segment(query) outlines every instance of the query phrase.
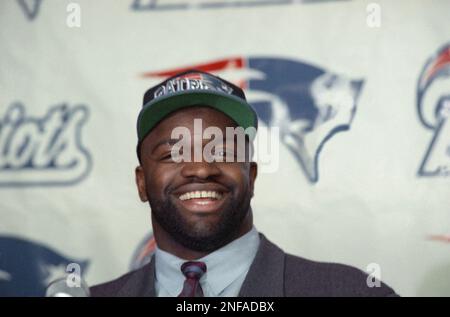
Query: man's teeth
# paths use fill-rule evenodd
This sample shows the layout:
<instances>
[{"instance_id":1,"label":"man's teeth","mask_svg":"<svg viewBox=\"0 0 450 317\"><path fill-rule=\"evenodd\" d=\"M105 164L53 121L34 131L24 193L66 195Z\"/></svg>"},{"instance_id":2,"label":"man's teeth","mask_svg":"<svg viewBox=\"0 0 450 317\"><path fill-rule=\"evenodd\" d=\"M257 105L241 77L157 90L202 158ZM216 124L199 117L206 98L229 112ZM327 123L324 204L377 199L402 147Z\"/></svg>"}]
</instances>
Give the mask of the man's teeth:
<instances>
[{"instance_id":1,"label":"man's teeth","mask_svg":"<svg viewBox=\"0 0 450 317\"><path fill-rule=\"evenodd\" d=\"M195 198L206 198L221 199L222 195L219 193L215 191L191 191L193 192L188 192L181 195L179 197L180 200L187 200Z\"/></svg>"}]
</instances>

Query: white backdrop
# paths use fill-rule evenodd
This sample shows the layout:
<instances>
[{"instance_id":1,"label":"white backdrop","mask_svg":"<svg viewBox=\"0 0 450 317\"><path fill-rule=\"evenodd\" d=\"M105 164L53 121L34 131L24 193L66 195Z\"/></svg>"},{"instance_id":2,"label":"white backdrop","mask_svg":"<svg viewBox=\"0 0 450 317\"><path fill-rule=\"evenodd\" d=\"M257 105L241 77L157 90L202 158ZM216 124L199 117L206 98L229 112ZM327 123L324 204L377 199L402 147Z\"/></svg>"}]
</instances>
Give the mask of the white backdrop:
<instances>
[{"instance_id":1,"label":"white backdrop","mask_svg":"<svg viewBox=\"0 0 450 317\"><path fill-rule=\"evenodd\" d=\"M10 241L14 238L44 246L68 259L90 262L82 274L90 285L111 279L128 271L133 252L151 228L149 207L139 201L134 183L136 120L145 90L162 79L143 74L238 57L251 62L263 57L271 60L273 68L281 60L290 60L353 80L363 80L350 129L333 135L323 146L317 159L318 181L309 180L298 159L285 144L281 144L279 169L275 173L258 175L253 206L257 228L290 253L317 260L347 263L364 270L370 262L380 264L382 279L402 295L450 295L450 245L445 241L450 233L450 135L444 111L436 113L438 97L450 96L449 73L438 69L440 76L425 92L433 95L426 111L434 121L428 129L421 121L417 107L417 86L422 70L431 58L450 42L450 1L375 1L381 9L380 27L368 27L368 1L335 1L280 4L276 1L243 1L244 5L221 6L225 1L136 1L132 0L18 1L9 0L0 2L0 234L5 239L0 250L0 280L4 294L14 288L15 276L5 263L17 263L25 271L39 255L31 256L28 262L19 256L24 252ZM231 80L252 73L248 66L242 69L226 68L217 73ZM80 27L68 27L67 18L79 8L81 13ZM48 281L62 263L53 263L44 277ZM438 121L443 127L430 148ZM429 151L429 156L421 171L420 166ZM440 172L428 175L440 166Z\"/></svg>"}]
</instances>

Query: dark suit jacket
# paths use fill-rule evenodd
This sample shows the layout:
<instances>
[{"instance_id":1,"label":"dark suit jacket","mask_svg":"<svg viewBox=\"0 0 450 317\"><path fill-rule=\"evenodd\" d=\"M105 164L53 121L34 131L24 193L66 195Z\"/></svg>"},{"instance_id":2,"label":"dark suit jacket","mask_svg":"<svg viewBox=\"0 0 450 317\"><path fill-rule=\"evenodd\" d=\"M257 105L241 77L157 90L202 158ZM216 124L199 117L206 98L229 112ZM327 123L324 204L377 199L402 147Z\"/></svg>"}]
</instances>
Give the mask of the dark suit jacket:
<instances>
[{"instance_id":1,"label":"dark suit jacket","mask_svg":"<svg viewBox=\"0 0 450 317\"><path fill-rule=\"evenodd\" d=\"M266 297L335 296L396 296L395 292L382 282L380 287L369 288L366 283L368 275L357 269L349 266L339 264L315 262L288 254L266 239L264 235L260 234L261 242L257 253L239 293L239 297ZM153 257L150 263L113 281L96 286L91 288L91 296L97 297L102 296L117 296L122 297L129 296L136 297L140 296L151 297L156 296L155 289L155 265Z\"/></svg>"}]
</instances>

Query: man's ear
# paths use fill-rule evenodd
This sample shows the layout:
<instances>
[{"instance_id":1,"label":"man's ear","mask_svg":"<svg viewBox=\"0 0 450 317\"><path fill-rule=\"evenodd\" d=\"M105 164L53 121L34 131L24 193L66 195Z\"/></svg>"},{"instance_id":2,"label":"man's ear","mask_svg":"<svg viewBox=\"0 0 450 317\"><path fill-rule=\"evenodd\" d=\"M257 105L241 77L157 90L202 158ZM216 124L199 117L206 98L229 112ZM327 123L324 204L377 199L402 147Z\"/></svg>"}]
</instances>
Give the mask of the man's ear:
<instances>
[{"instance_id":1,"label":"man's ear","mask_svg":"<svg viewBox=\"0 0 450 317\"><path fill-rule=\"evenodd\" d=\"M142 166L137 166L135 170L135 178L139 196L142 202L147 202L148 200L146 189L145 175L143 170Z\"/></svg>"},{"instance_id":2,"label":"man's ear","mask_svg":"<svg viewBox=\"0 0 450 317\"><path fill-rule=\"evenodd\" d=\"M250 185L251 197L255 196L254 195L254 185L257 175L257 163L255 162L250 162L250 172L249 170L250 176Z\"/></svg>"}]
</instances>

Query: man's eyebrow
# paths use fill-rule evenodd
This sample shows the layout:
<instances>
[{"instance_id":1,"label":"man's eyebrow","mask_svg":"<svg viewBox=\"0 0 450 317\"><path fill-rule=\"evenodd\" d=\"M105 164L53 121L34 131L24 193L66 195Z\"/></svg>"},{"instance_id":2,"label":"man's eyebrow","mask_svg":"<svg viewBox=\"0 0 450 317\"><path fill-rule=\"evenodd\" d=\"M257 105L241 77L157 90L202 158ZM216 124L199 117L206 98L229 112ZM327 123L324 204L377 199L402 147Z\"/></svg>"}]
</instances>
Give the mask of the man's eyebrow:
<instances>
[{"instance_id":1,"label":"man's eyebrow","mask_svg":"<svg viewBox=\"0 0 450 317\"><path fill-rule=\"evenodd\" d=\"M152 152L158 148L159 147L163 145L167 145L172 146L181 140L181 137L180 139L176 139L170 138L168 139L164 139L159 142L153 146L152 151Z\"/></svg>"}]
</instances>

